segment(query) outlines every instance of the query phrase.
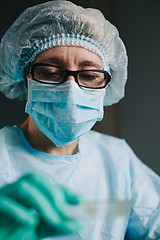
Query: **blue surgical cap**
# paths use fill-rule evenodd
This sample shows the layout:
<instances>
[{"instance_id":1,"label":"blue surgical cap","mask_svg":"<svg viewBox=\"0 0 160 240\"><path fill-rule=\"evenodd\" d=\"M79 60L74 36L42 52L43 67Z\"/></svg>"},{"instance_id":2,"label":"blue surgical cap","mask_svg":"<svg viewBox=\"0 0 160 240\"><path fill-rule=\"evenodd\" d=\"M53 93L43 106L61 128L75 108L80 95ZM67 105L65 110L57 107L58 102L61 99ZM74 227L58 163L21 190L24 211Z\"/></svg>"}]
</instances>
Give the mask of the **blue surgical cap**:
<instances>
[{"instance_id":1,"label":"blue surgical cap","mask_svg":"<svg viewBox=\"0 0 160 240\"><path fill-rule=\"evenodd\" d=\"M117 30L110 22L105 19L103 15L99 10L88 8L85 9L68 1L50 1L27 9L20 15L2 38L0 48L0 91L4 93L9 98L23 100L27 99L27 89L25 85L25 71L29 63L34 61L37 55L44 50L57 46L80 46L98 54L102 60L103 68L112 74L111 81L107 87L103 105L110 105L119 101L124 95L124 90L127 77L127 57L125 48Z\"/></svg>"}]
</instances>

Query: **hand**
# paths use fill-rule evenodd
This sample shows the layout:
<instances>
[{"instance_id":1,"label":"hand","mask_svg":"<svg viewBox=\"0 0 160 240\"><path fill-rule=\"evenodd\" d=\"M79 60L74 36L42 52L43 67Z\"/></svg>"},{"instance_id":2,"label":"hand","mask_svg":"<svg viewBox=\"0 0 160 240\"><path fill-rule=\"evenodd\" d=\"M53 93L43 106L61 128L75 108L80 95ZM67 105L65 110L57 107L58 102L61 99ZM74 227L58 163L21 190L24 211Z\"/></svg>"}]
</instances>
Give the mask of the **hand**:
<instances>
[{"instance_id":1,"label":"hand","mask_svg":"<svg viewBox=\"0 0 160 240\"><path fill-rule=\"evenodd\" d=\"M75 219L72 219L67 216L67 212L69 211L69 204L79 204L81 201L80 197L62 186L51 183L47 178L39 174L35 173L33 174L29 174L22 177L14 183L8 185L0 189L0 240L15 240L19 239L28 240L28 239L37 240L42 238L75 232L79 231L82 227L83 223Z\"/></svg>"}]
</instances>

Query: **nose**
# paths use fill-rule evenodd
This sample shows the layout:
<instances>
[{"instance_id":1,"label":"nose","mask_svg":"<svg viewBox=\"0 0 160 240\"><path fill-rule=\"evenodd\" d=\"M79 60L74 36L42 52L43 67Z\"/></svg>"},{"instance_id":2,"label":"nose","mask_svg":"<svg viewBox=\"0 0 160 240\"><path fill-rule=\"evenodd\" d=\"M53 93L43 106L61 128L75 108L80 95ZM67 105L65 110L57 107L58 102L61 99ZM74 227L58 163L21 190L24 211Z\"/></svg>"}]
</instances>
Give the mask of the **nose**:
<instances>
[{"instance_id":1,"label":"nose","mask_svg":"<svg viewBox=\"0 0 160 240\"><path fill-rule=\"evenodd\" d=\"M75 77L73 76L67 76L66 81L75 81Z\"/></svg>"}]
</instances>

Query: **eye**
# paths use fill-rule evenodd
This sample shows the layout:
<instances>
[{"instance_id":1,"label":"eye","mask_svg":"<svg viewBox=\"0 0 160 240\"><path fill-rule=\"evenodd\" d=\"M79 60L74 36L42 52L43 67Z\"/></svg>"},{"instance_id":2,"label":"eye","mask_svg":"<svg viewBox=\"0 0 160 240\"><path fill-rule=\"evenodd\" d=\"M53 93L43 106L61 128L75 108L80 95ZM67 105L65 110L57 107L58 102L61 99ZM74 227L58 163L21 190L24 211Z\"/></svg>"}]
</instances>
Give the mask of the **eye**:
<instances>
[{"instance_id":1,"label":"eye","mask_svg":"<svg viewBox=\"0 0 160 240\"><path fill-rule=\"evenodd\" d=\"M52 72L46 71L41 72L42 75L48 78L54 78L61 75L59 74L61 73Z\"/></svg>"},{"instance_id":2,"label":"eye","mask_svg":"<svg viewBox=\"0 0 160 240\"><path fill-rule=\"evenodd\" d=\"M79 73L79 78L83 80L94 80L98 78L98 75L94 73L85 72L80 74Z\"/></svg>"},{"instance_id":3,"label":"eye","mask_svg":"<svg viewBox=\"0 0 160 240\"><path fill-rule=\"evenodd\" d=\"M87 71L83 72L80 72L79 75L79 79L83 81L94 81L95 80L96 81L103 78L103 74L100 73L95 71L96 72L92 71Z\"/></svg>"},{"instance_id":4,"label":"eye","mask_svg":"<svg viewBox=\"0 0 160 240\"><path fill-rule=\"evenodd\" d=\"M47 66L43 67L45 66L38 66L35 68L34 77L38 80L44 80L57 81L61 81L61 77L62 79L64 74L63 71L60 69L55 67L49 66L45 67Z\"/></svg>"}]
</instances>

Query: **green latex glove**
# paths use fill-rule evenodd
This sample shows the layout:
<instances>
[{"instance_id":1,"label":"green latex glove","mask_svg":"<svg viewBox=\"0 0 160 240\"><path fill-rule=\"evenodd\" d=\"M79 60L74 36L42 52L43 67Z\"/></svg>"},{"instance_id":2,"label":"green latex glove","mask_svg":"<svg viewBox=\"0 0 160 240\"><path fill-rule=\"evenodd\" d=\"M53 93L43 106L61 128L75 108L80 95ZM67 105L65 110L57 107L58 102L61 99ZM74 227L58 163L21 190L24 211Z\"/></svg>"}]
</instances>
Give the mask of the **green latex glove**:
<instances>
[{"instance_id":1,"label":"green latex glove","mask_svg":"<svg viewBox=\"0 0 160 240\"><path fill-rule=\"evenodd\" d=\"M47 178L40 174L35 173L33 174L28 174L22 177L14 183L8 185L0 189L0 240L30 240L28 239L36 240L47 237L52 236L63 235L79 231L83 226L82 222L78 220L69 218L66 213L69 211L69 204L73 205L81 203L81 198L69 190L59 185L54 184L50 182Z\"/></svg>"}]
</instances>

